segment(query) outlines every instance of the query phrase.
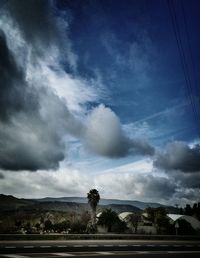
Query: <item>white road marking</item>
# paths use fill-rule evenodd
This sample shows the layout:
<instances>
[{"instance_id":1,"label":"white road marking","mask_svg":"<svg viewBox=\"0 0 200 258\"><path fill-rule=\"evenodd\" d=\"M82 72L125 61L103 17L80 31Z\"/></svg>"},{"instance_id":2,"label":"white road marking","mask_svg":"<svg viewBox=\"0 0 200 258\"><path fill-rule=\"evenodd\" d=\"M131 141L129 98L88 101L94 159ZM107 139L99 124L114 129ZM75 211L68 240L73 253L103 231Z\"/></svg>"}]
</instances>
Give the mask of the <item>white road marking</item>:
<instances>
[{"instance_id":1,"label":"white road marking","mask_svg":"<svg viewBox=\"0 0 200 258\"><path fill-rule=\"evenodd\" d=\"M27 256L18 255L14 254L12 254L4 255L6 254L2 255L5 257L14 258L30 258Z\"/></svg>"},{"instance_id":2,"label":"white road marking","mask_svg":"<svg viewBox=\"0 0 200 258\"><path fill-rule=\"evenodd\" d=\"M155 247L155 245L146 245L149 247Z\"/></svg>"},{"instance_id":3,"label":"white road marking","mask_svg":"<svg viewBox=\"0 0 200 258\"><path fill-rule=\"evenodd\" d=\"M73 245L73 247L83 247L83 245Z\"/></svg>"},{"instance_id":4,"label":"white road marking","mask_svg":"<svg viewBox=\"0 0 200 258\"><path fill-rule=\"evenodd\" d=\"M147 254L151 252L148 251L136 251L137 254Z\"/></svg>"},{"instance_id":5,"label":"white road marking","mask_svg":"<svg viewBox=\"0 0 200 258\"><path fill-rule=\"evenodd\" d=\"M68 247L65 245L59 245L56 247L61 248Z\"/></svg>"},{"instance_id":6,"label":"white road marking","mask_svg":"<svg viewBox=\"0 0 200 258\"><path fill-rule=\"evenodd\" d=\"M40 246L40 248L50 248L52 246Z\"/></svg>"},{"instance_id":7,"label":"white road marking","mask_svg":"<svg viewBox=\"0 0 200 258\"><path fill-rule=\"evenodd\" d=\"M168 251L167 253L171 254L169 253L174 254L178 253L176 254L181 254L184 253L182 254L189 253L187 254L194 253L200 253L200 251Z\"/></svg>"},{"instance_id":8,"label":"white road marking","mask_svg":"<svg viewBox=\"0 0 200 258\"><path fill-rule=\"evenodd\" d=\"M97 254L108 255L112 255L114 253L110 252L105 252L101 251L103 252L96 252Z\"/></svg>"},{"instance_id":9,"label":"white road marking","mask_svg":"<svg viewBox=\"0 0 200 258\"><path fill-rule=\"evenodd\" d=\"M65 253L52 253L50 254L63 257L70 256L75 256L73 254Z\"/></svg>"},{"instance_id":10,"label":"white road marking","mask_svg":"<svg viewBox=\"0 0 200 258\"><path fill-rule=\"evenodd\" d=\"M14 246L5 246L5 248L11 248L12 249L17 247Z\"/></svg>"}]
</instances>

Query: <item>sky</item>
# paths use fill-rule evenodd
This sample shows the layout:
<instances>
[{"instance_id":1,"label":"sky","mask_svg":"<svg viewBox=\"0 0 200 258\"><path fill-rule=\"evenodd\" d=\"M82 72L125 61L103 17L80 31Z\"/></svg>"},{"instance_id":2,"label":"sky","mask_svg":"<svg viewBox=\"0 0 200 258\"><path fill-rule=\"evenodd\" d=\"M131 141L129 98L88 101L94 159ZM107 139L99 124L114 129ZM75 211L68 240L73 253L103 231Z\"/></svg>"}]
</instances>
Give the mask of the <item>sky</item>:
<instances>
[{"instance_id":1,"label":"sky","mask_svg":"<svg viewBox=\"0 0 200 258\"><path fill-rule=\"evenodd\" d=\"M199 201L200 191L200 89L199 85L200 49L199 17L200 5L199 0L152 0L126 0L122 1L108 0L0 0L0 192L22 198L33 198L71 196L86 196L89 189L96 188L102 198L112 198L150 202L158 202L169 205L182 205Z\"/></svg>"}]
</instances>

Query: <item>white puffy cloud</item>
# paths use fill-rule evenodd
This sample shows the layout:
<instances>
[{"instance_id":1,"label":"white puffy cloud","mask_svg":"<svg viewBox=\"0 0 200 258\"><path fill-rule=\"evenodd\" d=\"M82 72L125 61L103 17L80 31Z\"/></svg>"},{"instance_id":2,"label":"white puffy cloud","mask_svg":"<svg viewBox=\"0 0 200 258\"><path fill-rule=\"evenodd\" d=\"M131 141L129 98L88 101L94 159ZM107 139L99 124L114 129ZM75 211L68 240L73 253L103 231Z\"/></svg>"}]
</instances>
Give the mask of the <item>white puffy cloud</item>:
<instances>
[{"instance_id":1,"label":"white puffy cloud","mask_svg":"<svg viewBox=\"0 0 200 258\"><path fill-rule=\"evenodd\" d=\"M77 168L71 164L65 164L56 171L54 170L39 170L34 173L31 173L27 171L19 171L18 173L14 173L11 171L0 171L1 176L0 185L1 191L6 194L11 194L19 197L32 198L39 198L49 196L57 197L70 196L85 196L89 189L96 188L98 189L102 198L110 198L130 200L135 200L149 202L159 202L164 204L173 205L177 203L180 205L184 205L189 202L197 201L199 194L199 188L194 181L198 179L197 175L194 179L188 177L189 175L185 178L181 178L181 171L179 175L173 176L158 173L153 167L153 161L149 158L138 161L106 170L99 171L98 173L92 174L82 170L81 167Z\"/></svg>"},{"instance_id":2,"label":"white puffy cloud","mask_svg":"<svg viewBox=\"0 0 200 258\"><path fill-rule=\"evenodd\" d=\"M39 68L40 70L37 74L41 75L41 80L46 80L46 86L47 84L59 98L65 100L67 106L70 111L76 115L83 115L85 111L83 105L88 102L97 101L99 100L100 91L98 90L98 86L94 80L88 81L84 79L77 76L73 76L67 73L60 67L53 67L56 69L54 70L49 67L49 62L42 62Z\"/></svg>"},{"instance_id":3,"label":"white puffy cloud","mask_svg":"<svg viewBox=\"0 0 200 258\"><path fill-rule=\"evenodd\" d=\"M38 170L34 174L26 171L20 171L17 173L1 171L1 172L5 179L0 180L0 187L5 194L12 194L16 196L30 198L38 198L48 196L85 196L89 189L94 188L98 189L102 198L133 199L143 201L168 201L170 197L172 197L175 191L175 183L165 177L152 175L151 171L153 163L148 160L143 160L145 161L136 162L115 168L115 169L106 170L92 176L87 173L70 165L64 168L60 168L56 171L51 170L47 171L42 171ZM143 173L141 175L141 169L143 169Z\"/></svg>"},{"instance_id":4,"label":"white puffy cloud","mask_svg":"<svg viewBox=\"0 0 200 258\"><path fill-rule=\"evenodd\" d=\"M162 175L156 175L152 173L152 164L147 162L141 163L139 167L138 166L137 161L136 164L132 163L128 168L124 166L117 168L110 169L109 171L106 171L94 179L98 187L99 191L103 193L108 199L111 195L113 197L111 198L137 200L141 201L154 202L169 202L173 195L176 191L176 183L173 181L174 180ZM140 170L143 166L145 171Z\"/></svg>"},{"instance_id":5,"label":"white puffy cloud","mask_svg":"<svg viewBox=\"0 0 200 258\"><path fill-rule=\"evenodd\" d=\"M7 170L28 170L35 171L41 169L57 169L60 163L66 156L66 135L71 135L86 144L89 149L100 155L108 157L122 157L129 154L153 154L153 148L145 142L137 139L129 139L124 133L119 120L115 113L102 105L92 110L86 120L87 104L91 102L100 102L102 91L102 84L101 80L81 78L76 72L77 68L77 56L72 52L73 46L67 34L68 25L67 16L59 16L55 15L50 1L29 1L21 0L20 4L16 1L10 0L0 9L0 27L1 31L0 38L0 70L2 75L0 84L1 90L0 102L1 106L0 115L1 128L0 133L0 147L4 149L0 154L0 167ZM66 64L73 69L73 73L66 72Z\"/></svg>"},{"instance_id":6,"label":"white puffy cloud","mask_svg":"<svg viewBox=\"0 0 200 258\"><path fill-rule=\"evenodd\" d=\"M0 180L0 185L1 191L5 194L10 194L14 195L18 197L33 198L39 198L49 196L57 197L64 196L85 196L85 195L90 187L91 186L90 179L85 173L85 175L76 169L72 167L68 167L56 171L52 170L47 171L39 170L34 173L30 173L29 171L19 171L18 173L14 173L11 171L2 171L2 175L4 176L4 179Z\"/></svg>"},{"instance_id":7,"label":"white puffy cloud","mask_svg":"<svg viewBox=\"0 0 200 258\"><path fill-rule=\"evenodd\" d=\"M104 106L104 105L100 105L93 109L89 115L86 124L86 128L84 137L87 146L92 150L101 155L111 157L121 157L125 156L129 154L133 154L152 155L154 152L154 148L144 141L140 139L131 139L126 136L123 130L119 119L116 115L111 109Z\"/></svg>"},{"instance_id":8,"label":"white puffy cloud","mask_svg":"<svg viewBox=\"0 0 200 258\"><path fill-rule=\"evenodd\" d=\"M77 113L79 113L79 119L85 112L83 105L91 101L96 101L98 97L98 89L95 94L94 87L98 86L94 80L88 81L77 76L72 76L66 72L61 64L63 60L71 66L76 66L75 61L71 64L73 53L70 53L72 47L69 40L64 32L66 25L61 26L54 15L48 1L20 1L20 5L17 1L10 0L0 10L0 68L1 76L0 87L1 91L0 102L1 107L0 114L0 148L4 150L0 154L0 167L7 170L26 170L35 171L39 169L47 169L58 168L59 164L66 156L66 147L63 140L66 134L69 134L80 138L81 131L84 126L77 118Z\"/></svg>"},{"instance_id":9,"label":"white puffy cloud","mask_svg":"<svg viewBox=\"0 0 200 258\"><path fill-rule=\"evenodd\" d=\"M110 109L105 107L103 104L93 109L93 110L89 115L86 124L85 140L88 147L98 153L102 155L109 156L122 156L126 154L127 150L125 146L126 139L123 134L120 122L117 116Z\"/></svg>"}]
</instances>

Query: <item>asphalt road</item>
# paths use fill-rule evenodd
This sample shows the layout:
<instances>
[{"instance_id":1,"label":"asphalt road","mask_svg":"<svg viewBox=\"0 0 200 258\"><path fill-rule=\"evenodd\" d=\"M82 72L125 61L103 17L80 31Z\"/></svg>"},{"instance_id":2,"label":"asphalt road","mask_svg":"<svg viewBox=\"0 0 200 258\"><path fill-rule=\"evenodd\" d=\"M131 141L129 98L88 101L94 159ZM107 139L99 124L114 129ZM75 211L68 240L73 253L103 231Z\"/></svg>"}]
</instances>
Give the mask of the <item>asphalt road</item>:
<instances>
[{"instance_id":1,"label":"asphalt road","mask_svg":"<svg viewBox=\"0 0 200 258\"><path fill-rule=\"evenodd\" d=\"M181 257L185 258L200 257L200 241L147 241L125 240L79 240L81 241L75 240L77 241L0 241L0 257L21 258L28 258L33 257L42 258L49 257L53 258L64 257L105 257L133 257L137 258L150 257L154 258L160 257L164 258L166 257L170 258L174 257L178 258Z\"/></svg>"},{"instance_id":2,"label":"asphalt road","mask_svg":"<svg viewBox=\"0 0 200 258\"><path fill-rule=\"evenodd\" d=\"M114 252L91 252L71 253L59 253L61 252L55 253L34 253L6 254L1 254L0 257L3 258L33 258L33 257L38 258L57 258L62 257L87 258L110 258L114 257L119 258L126 258L130 257L137 258L196 258L200 256L200 251L161 251L143 251L133 252L129 251L125 252L118 252L112 251Z\"/></svg>"}]
</instances>

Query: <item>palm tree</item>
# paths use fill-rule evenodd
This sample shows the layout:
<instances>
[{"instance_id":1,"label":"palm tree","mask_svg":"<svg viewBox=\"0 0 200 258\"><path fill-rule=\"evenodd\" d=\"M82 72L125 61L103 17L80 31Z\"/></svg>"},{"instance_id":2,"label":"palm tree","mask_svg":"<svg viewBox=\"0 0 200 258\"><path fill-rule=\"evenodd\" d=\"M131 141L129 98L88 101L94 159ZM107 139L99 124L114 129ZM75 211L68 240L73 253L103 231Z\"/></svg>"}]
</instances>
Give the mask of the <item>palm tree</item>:
<instances>
[{"instance_id":1,"label":"palm tree","mask_svg":"<svg viewBox=\"0 0 200 258\"><path fill-rule=\"evenodd\" d=\"M141 220L141 215L138 213L131 213L133 214L129 214L126 219L128 223L129 223L132 228L134 228L134 232L137 233L138 225Z\"/></svg>"},{"instance_id":2,"label":"palm tree","mask_svg":"<svg viewBox=\"0 0 200 258\"><path fill-rule=\"evenodd\" d=\"M116 212L109 208L109 209L104 210L100 216L98 220L98 224L102 226L105 226L107 228L108 232L111 232L112 226L119 220L118 216Z\"/></svg>"},{"instance_id":3,"label":"palm tree","mask_svg":"<svg viewBox=\"0 0 200 258\"><path fill-rule=\"evenodd\" d=\"M96 189L92 189L88 192L90 193L87 193L88 202L90 205L92 212L92 223L95 227L96 225L96 208L98 203L100 199L100 197L99 193Z\"/></svg>"}]
</instances>

